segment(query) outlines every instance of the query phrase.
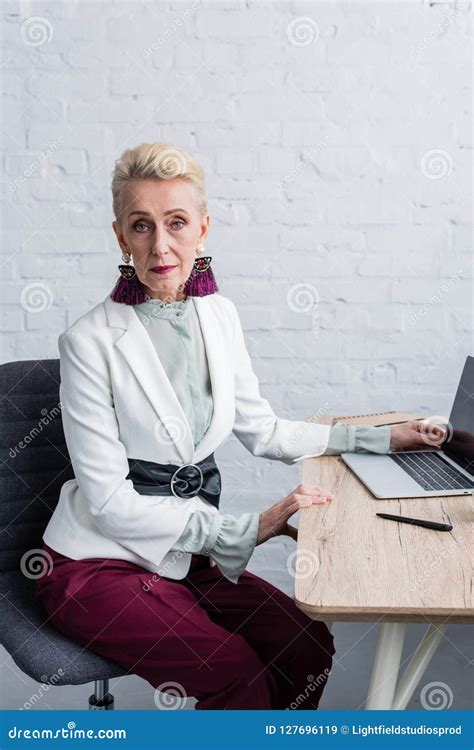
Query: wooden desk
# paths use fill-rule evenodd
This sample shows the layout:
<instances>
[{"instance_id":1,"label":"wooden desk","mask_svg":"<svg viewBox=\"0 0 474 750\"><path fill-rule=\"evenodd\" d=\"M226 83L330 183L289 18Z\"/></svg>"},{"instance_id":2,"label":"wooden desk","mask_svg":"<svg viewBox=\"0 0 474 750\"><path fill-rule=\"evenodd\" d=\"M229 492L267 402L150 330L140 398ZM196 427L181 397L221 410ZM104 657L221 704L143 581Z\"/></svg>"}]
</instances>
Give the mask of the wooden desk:
<instances>
[{"instance_id":1,"label":"wooden desk","mask_svg":"<svg viewBox=\"0 0 474 750\"><path fill-rule=\"evenodd\" d=\"M448 623L468 623L474 620L471 575L471 531L474 514L472 496L376 500L339 457L304 459L302 481L333 492L336 498L327 506L314 506L300 511L295 580L295 599L298 606L312 618L325 621L370 621L380 623L378 641L365 709L401 709L405 708L439 643ZM406 622L426 622L429 626L397 686L398 674ZM383 512L426 518L453 524L453 531L443 533L377 518L374 513Z\"/></svg>"}]
</instances>

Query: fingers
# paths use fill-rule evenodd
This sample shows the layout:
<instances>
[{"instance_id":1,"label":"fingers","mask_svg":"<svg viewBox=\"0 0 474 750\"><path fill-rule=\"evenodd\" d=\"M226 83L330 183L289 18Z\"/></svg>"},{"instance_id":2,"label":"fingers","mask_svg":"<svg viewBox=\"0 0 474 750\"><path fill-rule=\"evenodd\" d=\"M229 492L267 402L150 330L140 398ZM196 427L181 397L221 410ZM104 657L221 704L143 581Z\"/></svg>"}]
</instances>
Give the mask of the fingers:
<instances>
[{"instance_id":1,"label":"fingers","mask_svg":"<svg viewBox=\"0 0 474 750\"><path fill-rule=\"evenodd\" d=\"M324 504L329 502L334 499L334 495L331 493L323 493L319 492L312 495L306 494L293 493L292 497L299 507L309 507L315 504Z\"/></svg>"},{"instance_id":2,"label":"fingers","mask_svg":"<svg viewBox=\"0 0 474 750\"><path fill-rule=\"evenodd\" d=\"M334 497L333 493L331 493L318 487L310 487L309 485L301 484L287 497L289 506L296 505L297 510L299 508L309 507L314 504L324 504L330 502Z\"/></svg>"},{"instance_id":3,"label":"fingers","mask_svg":"<svg viewBox=\"0 0 474 750\"><path fill-rule=\"evenodd\" d=\"M321 487L317 487L306 484L299 484L293 491L291 494L294 495L310 495L312 498L316 495L329 495L333 497L335 496L326 490L322 490Z\"/></svg>"},{"instance_id":4,"label":"fingers","mask_svg":"<svg viewBox=\"0 0 474 750\"><path fill-rule=\"evenodd\" d=\"M439 437L446 436L447 430L442 424L438 424L435 422L430 422L430 418L428 418L423 420L407 423L411 426L418 431L424 434L428 435L441 436Z\"/></svg>"},{"instance_id":5,"label":"fingers","mask_svg":"<svg viewBox=\"0 0 474 750\"><path fill-rule=\"evenodd\" d=\"M410 423L416 431L416 447L438 449L440 449L447 435L447 430L441 425L434 423L430 423L429 419L428 419L417 422Z\"/></svg>"}]
</instances>

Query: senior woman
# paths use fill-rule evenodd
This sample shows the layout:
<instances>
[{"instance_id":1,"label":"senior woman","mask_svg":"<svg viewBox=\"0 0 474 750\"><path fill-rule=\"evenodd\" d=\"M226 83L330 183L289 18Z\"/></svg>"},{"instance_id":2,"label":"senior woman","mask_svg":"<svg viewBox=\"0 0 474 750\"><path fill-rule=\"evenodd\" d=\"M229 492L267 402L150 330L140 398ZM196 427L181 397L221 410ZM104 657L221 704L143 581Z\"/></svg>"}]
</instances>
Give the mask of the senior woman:
<instances>
[{"instance_id":1,"label":"senior woman","mask_svg":"<svg viewBox=\"0 0 474 750\"><path fill-rule=\"evenodd\" d=\"M332 664L333 638L324 623L309 619L281 590L244 569L255 547L278 535L297 536L288 520L299 508L329 503L333 496L321 488L302 485L261 513L245 513L237 517L219 511L221 482L213 451L233 432L252 454L292 464L306 457L351 450L381 452L424 444L415 423L393 428L326 426L278 418L260 394L234 303L219 293L208 256L201 255L210 224L202 170L189 154L169 144L153 143L126 150L115 165L112 182L114 230L123 255L119 281L107 298L85 314L59 336L62 420L75 478L63 484L57 506L44 534L44 552L52 563L52 571L38 580L37 593L55 627L76 642L122 665L164 692L173 688L197 699L196 709L317 709Z\"/></svg>"}]
</instances>

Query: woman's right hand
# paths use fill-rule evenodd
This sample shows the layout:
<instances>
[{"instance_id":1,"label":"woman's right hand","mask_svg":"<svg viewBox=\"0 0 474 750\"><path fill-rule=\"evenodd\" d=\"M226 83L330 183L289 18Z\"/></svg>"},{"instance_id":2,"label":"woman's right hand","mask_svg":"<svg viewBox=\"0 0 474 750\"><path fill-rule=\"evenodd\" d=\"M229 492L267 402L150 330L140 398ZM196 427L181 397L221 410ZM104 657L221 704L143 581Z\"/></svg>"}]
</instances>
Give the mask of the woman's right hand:
<instances>
[{"instance_id":1,"label":"woman's right hand","mask_svg":"<svg viewBox=\"0 0 474 750\"><path fill-rule=\"evenodd\" d=\"M287 496L260 514L258 531L256 545L261 544L271 538L280 535L288 535L296 540L297 533L297 529L288 525L288 519L301 508L309 507L314 504L325 504L329 502L334 498L333 494L316 487L301 484Z\"/></svg>"}]
</instances>

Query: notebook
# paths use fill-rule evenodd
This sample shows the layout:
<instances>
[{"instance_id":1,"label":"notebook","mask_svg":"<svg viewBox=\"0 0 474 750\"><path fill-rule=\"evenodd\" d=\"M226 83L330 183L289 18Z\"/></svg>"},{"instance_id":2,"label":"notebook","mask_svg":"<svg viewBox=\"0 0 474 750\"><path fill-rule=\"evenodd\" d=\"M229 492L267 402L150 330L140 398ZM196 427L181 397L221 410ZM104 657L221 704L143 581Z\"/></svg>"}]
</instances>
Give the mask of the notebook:
<instances>
[{"instance_id":1,"label":"notebook","mask_svg":"<svg viewBox=\"0 0 474 750\"><path fill-rule=\"evenodd\" d=\"M322 417L314 416L310 417L309 421L313 421L319 423L333 425L337 423L350 424L361 424L373 426L380 426L397 424L413 420L417 420L425 418L423 415L415 415L405 412L390 411L386 412L374 413L360 415L338 416L326 416Z\"/></svg>"},{"instance_id":2,"label":"notebook","mask_svg":"<svg viewBox=\"0 0 474 750\"><path fill-rule=\"evenodd\" d=\"M364 415L346 416L341 416L333 417L333 420L332 424L340 423L347 424L364 424L374 426L380 426L397 424L413 420L419 420L425 418L423 415L416 415L404 412L390 411L386 412L374 413Z\"/></svg>"}]
</instances>

